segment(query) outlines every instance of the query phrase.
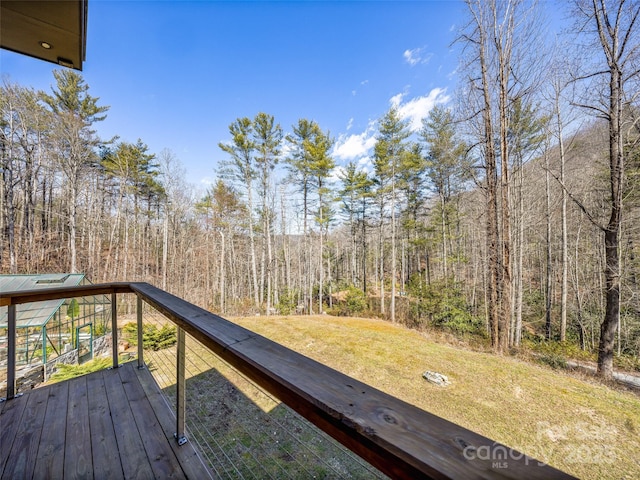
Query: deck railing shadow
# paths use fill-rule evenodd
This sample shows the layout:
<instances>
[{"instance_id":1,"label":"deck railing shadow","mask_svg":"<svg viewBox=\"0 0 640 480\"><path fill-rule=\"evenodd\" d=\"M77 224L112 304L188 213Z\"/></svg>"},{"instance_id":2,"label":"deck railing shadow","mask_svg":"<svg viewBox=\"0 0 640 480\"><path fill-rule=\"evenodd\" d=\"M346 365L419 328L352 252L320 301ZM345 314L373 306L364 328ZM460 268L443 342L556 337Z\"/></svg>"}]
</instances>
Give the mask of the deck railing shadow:
<instances>
[{"instance_id":1,"label":"deck railing shadow","mask_svg":"<svg viewBox=\"0 0 640 480\"><path fill-rule=\"evenodd\" d=\"M346 478L367 480L387 477L317 428L211 352L188 334L185 340L186 356L185 374L186 410L185 414L187 437L194 442L215 476L222 478L263 478L286 479L314 478L333 479ZM145 363L161 388L168 403L175 409L176 391L176 347L144 350ZM171 325L170 321L151 308L144 308L142 324L152 325L159 330Z\"/></svg>"},{"instance_id":2,"label":"deck railing shadow","mask_svg":"<svg viewBox=\"0 0 640 480\"><path fill-rule=\"evenodd\" d=\"M225 478L245 478L239 467L241 459L246 464L265 468L266 475L256 475L251 469L246 476L264 478L280 478L290 469L292 478L318 475L325 478L338 478L352 474L341 471L343 464L310 461L300 462L289 446L278 447L279 438L272 438L262 425L279 424L285 432L298 430L302 418L350 450L344 462L368 472L368 478L378 474L367 463L393 478L571 478L566 474L489 439L397 399L146 283L113 283L107 284L33 291L0 293L0 305L9 308L9 335L7 371L7 399L15 396L15 347L15 310L17 305L27 302L101 294L111 294L114 340L112 348L113 367L118 367L117 294L132 293L137 294L138 367L145 368L145 360L157 374L156 380L169 396L176 415L176 439L179 444L185 443L190 435L202 438L201 451L218 442L209 465L223 464L214 457L227 456L230 463L218 473ZM176 346L165 350L175 361L143 350L142 330L144 310L144 302L178 328ZM509 463L472 454L480 449L504 452ZM267 399L258 401L246 395L245 388L268 392ZM265 457L274 454L284 461L273 467L266 464ZM266 443L267 454L259 453L253 442ZM308 448L313 442L303 435L297 442ZM214 359L194 368L204 356ZM243 380L230 381L229 371ZM262 402L272 403L270 410L263 407ZM226 444L226 438L236 439L234 444ZM209 421L211 430L203 427ZM283 444L290 439L282 437ZM235 428L244 421L241 429Z\"/></svg>"}]
</instances>

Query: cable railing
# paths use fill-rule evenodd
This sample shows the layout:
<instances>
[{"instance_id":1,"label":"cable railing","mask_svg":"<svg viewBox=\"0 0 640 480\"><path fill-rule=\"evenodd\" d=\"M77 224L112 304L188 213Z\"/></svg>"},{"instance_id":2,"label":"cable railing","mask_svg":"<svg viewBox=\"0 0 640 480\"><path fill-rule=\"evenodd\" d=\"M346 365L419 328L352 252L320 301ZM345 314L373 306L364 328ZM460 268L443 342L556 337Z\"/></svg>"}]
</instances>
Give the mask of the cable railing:
<instances>
[{"instance_id":1,"label":"cable railing","mask_svg":"<svg viewBox=\"0 0 640 480\"><path fill-rule=\"evenodd\" d=\"M382 478L386 475L395 478L572 478L566 474L469 430L415 407L146 283L112 283L106 284L32 291L0 293L0 307L8 306L7 400L16 396L15 380L15 327L16 305L28 302L103 294L111 294L113 343L112 348L112 367L117 368L119 364L118 294L133 293L137 296L136 335L138 367L149 369L174 411L176 419L175 437L179 445L192 439L216 476L225 478ZM175 344L156 350L144 350L144 325L175 326ZM474 454L486 450L497 452L499 457Z\"/></svg>"},{"instance_id":2,"label":"cable railing","mask_svg":"<svg viewBox=\"0 0 640 480\"><path fill-rule=\"evenodd\" d=\"M193 441L216 477L234 479L258 479L341 478L366 479L387 478L383 474L368 464L298 415L238 371L214 355L203 345L188 334L186 340L185 386L186 398L186 429L189 440ZM157 345L149 341L144 353L147 366L165 395L168 403L175 409L176 361L176 346L155 349ZM146 306L143 310L143 328L163 333L173 324L153 308Z\"/></svg>"}]
</instances>

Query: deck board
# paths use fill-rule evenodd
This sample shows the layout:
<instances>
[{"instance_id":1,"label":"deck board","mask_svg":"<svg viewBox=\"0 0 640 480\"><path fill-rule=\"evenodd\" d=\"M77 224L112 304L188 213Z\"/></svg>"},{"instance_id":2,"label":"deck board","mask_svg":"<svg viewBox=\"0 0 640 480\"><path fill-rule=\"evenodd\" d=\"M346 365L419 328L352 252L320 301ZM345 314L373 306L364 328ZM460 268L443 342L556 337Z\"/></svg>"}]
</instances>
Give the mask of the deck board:
<instances>
[{"instance_id":1,"label":"deck board","mask_svg":"<svg viewBox=\"0 0 640 480\"><path fill-rule=\"evenodd\" d=\"M20 396L11 401L0 403L0 432L3 432L0 436L0 466L4 467L7 463L8 458L15 438L17 434L25 407L27 403L27 399L23 396ZM0 468L0 479L2 476L4 468Z\"/></svg>"},{"instance_id":2,"label":"deck board","mask_svg":"<svg viewBox=\"0 0 640 480\"><path fill-rule=\"evenodd\" d=\"M167 441L144 391L132 369L119 369L121 380L138 429L141 434L143 445L150 463L154 478L173 479L183 475L182 470L170 446Z\"/></svg>"},{"instance_id":3,"label":"deck board","mask_svg":"<svg viewBox=\"0 0 640 480\"><path fill-rule=\"evenodd\" d=\"M88 419L88 411L87 388L86 376L83 376L69 381L69 390L67 410L64 464L64 474L65 478L81 479L93 479L93 471L91 459L91 450L85 447L90 445L90 435Z\"/></svg>"},{"instance_id":4,"label":"deck board","mask_svg":"<svg viewBox=\"0 0 640 480\"><path fill-rule=\"evenodd\" d=\"M117 480L125 479L123 471L108 403L106 400L107 396L103 375L88 375L87 380L89 411L89 422L91 434L92 458L94 471L100 472L100 477Z\"/></svg>"},{"instance_id":5,"label":"deck board","mask_svg":"<svg viewBox=\"0 0 640 480\"><path fill-rule=\"evenodd\" d=\"M175 445L175 440L174 436L176 429L176 418L173 412L167 405L165 397L162 394L158 385L148 371L136 369L139 381L164 430L165 437L171 444ZM174 447L175 454L188 478L210 478L210 476L202 477L202 460L193 448Z\"/></svg>"},{"instance_id":6,"label":"deck board","mask_svg":"<svg viewBox=\"0 0 640 480\"><path fill-rule=\"evenodd\" d=\"M166 433L175 428L171 411L160 395L158 387L147 370L137 370L132 362L113 370L98 372L71 380L35 389L19 397L0 404L0 479L43 478L79 479L84 478L152 478L199 479L212 477L190 443L181 447Z\"/></svg>"},{"instance_id":7,"label":"deck board","mask_svg":"<svg viewBox=\"0 0 640 480\"><path fill-rule=\"evenodd\" d=\"M119 375L117 370L104 371L105 382L119 451L128 453L121 458L125 479L138 479L153 478L150 462L146 455L140 434L138 430Z\"/></svg>"},{"instance_id":8,"label":"deck board","mask_svg":"<svg viewBox=\"0 0 640 480\"><path fill-rule=\"evenodd\" d=\"M64 455L59 454L64 450L66 435L66 413L64 416L59 412L66 412L69 392L69 382L61 382L51 386L49 390L45 416L36 463L34 469L34 478L62 478L64 470Z\"/></svg>"},{"instance_id":9,"label":"deck board","mask_svg":"<svg viewBox=\"0 0 640 480\"><path fill-rule=\"evenodd\" d=\"M26 403L15 438L12 445L6 467L3 470L2 479L10 480L24 478L32 478L43 425L48 394L48 391L36 389L29 393L24 395Z\"/></svg>"}]
</instances>

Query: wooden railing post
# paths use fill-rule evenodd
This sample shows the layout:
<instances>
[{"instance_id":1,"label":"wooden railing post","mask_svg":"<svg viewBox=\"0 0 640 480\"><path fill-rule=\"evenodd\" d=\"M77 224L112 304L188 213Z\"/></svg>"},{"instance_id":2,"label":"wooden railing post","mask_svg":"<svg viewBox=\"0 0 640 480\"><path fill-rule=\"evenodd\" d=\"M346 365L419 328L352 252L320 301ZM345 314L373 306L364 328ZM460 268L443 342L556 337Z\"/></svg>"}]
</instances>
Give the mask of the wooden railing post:
<instances>
[{"instance_id":1,"label":"wooden railing post","mask_svg":"<svg viewBox=\"0 0 640 480\"><path fill-rule=\"evenodd\" d=\"M7 364L7 394L6 399L9 400L15 398L16 384L16 337L17 333L16 324L16 305L8 305L8 333L7 338L8 342L7 355L8 353Z\"/></svg>"},{"instance_id":2,"label":"wooden railing post","mask_svg":"<svg viewBox=\"0 0 640 480\"><path fill-rule=\"evenodd\" d=\"M185 332L180 326L177 327L177 361L176 404L176 431L175 436L179 445L184 445L187 441L185 433L185 405L186 395L185 389L186 385L185 376Z\"/></svg>"},{"instance_id":3,"label":"wooden railing post","mask_svg":"<svg viewBox=\"0 0 640 480\"><path fill-rule=\"evenodd\" d=\"M137 332L138 354L138 369L144 369L143 346L143 336L142 313L142 300L141 296L137 295Z\"/></svg>"},{"instance_id":4,"label":"wooden railing post","mask_svg":"<svg viewBox=\"0 0 640 480\"><path fill-rule=\"evenodd\" d=\"M112 358L113 362L112 367L114 369L119 367L118 356L118 337L117 330L118 332L117 311L117 296L115 292L111 294L111 305L112 327Z\"/></svg>"}]
</instances>

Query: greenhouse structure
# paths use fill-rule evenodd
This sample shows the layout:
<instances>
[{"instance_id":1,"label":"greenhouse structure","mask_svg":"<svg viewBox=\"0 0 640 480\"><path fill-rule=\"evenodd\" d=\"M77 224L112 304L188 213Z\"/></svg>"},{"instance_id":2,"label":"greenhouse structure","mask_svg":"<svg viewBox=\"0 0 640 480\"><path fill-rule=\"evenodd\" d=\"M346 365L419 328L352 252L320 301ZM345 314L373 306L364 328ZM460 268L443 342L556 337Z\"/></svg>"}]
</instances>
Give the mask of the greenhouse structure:
<instances>
[{"instance_id":1,"label":"greenhouse structure","mask_svg":"<svg viewBox=\"0 0 640 480\"><path fill-rule=\"evenodd\" d=\"M93 357L94 339L101 337L110 331L111 310L109 297L103 295L64 300L52 300L22 304L16 307L16 365L29 366L44 365L66 354L77 350L77 356L72 356L76 362L83 363ZM84 274L42 274L40 275L0 275L0 291L4 292L85 285L90 284ZM7 363L7 346L8 306L0 307L0 369Z\"/></svg>"}]
</instances>

